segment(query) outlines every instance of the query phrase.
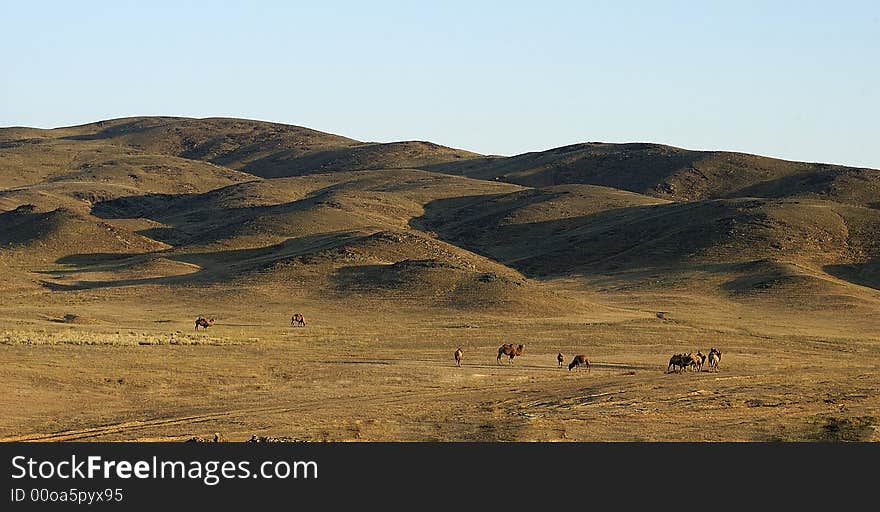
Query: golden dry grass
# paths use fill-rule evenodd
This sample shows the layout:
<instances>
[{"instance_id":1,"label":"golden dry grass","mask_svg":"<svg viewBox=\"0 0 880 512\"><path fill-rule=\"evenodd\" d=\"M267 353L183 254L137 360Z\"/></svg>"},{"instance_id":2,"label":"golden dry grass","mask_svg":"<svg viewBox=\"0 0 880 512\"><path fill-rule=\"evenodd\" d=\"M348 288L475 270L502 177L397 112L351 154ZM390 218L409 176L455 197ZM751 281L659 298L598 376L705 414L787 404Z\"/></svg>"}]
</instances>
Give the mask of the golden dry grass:
<instances>
[{"instance_id":1,"label":"golden dry grass","mask_svg":"<svg viewBox=\"0 0 880 512\"><path fill-rule=\"evenodd\" d=\"M289 308L274 304L254 312L214 302L203 307L219 320L208 332L192 332L191 320L181 318L187 298L118 321L142 295L117 296L117 305L83 305L95 322L86 326L4 319L0 350L4 383L10 392L3 395L0 437L6 440L175 440L221 432L226 439L244 441L254 435L307 440L494 440L667 441L878 440L877 423L880 394L878 340L868 331L811 336L809 326L779 315L765 332L760 311L740 310L734 325L729 316L689 305L684 316L671 306L662 319L647 311L606 309L591 315L549 318L405 311L375 303L338 304L297 301L297 310L304 311L307 327L289 326ZM724 351L719 371L665 373L671 352L707 350L712 346ZM592 372L559 370L555 359L558 352L587 354L593 363ZM511 363L495 364L496 348L505 342L525 343L526 352ZM464 355L462 368L456 368L452 352L461 345Z\"/></svg>"},{"instance_id":2,"label":"golden dry grass","mask_svg":"<svg viewBox=\"0 0 880 512\"><path fill-rule=\"evenodd\" d=\"M6 391L0 395L0 439L45 441L90 440L182 440L221 433L226 440L243 441L253 436L316 441L777 441L874 441L880 439L879 321L877 192L859 181L874 172L648 145L581 145L507 159L489 158L427 143L370 144L297 127L228 119L132 118L56 130L0 129L0 370ZM715 347L723 352L719 371L665 373L670 355ZM556 353L587 355L592 371L557 369ZM524 355L496 365L497 348L504 343L525 344ZM198 315L217 318L207 331L193 329ZM290 326L294 311L305 315L305 327ZM457 346L465 352L461 369L452 358Z\"/></svg>"}]
</instances>

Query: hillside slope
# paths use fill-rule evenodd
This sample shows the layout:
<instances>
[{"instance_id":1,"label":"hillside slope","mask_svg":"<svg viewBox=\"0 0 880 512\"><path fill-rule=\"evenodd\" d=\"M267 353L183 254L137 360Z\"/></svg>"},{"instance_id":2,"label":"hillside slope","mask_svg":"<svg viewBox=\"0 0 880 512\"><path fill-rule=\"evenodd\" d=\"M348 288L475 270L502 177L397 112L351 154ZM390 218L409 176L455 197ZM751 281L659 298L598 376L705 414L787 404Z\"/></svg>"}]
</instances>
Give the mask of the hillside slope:
<instances>
[{"instance_id":1,"label":"hillside slope","mask_svg":"<svg viewBox=\"0 0 880 512\"><path fill-rule=\"evenodd\" d=\"M223 118L196 119L165 117L137 117L103 121L74 127L45 130L14 128L0 129L0 148L9 160L34 162L39 160L44 166L67 167L84 164L82 150L89 149L100 153L111 147L116 153L175 157L207 162L262 177L296 176L316 172L409 168L474 158L480 155L427 142L415 141L384 143L367 143L302 127L268 122ZM74 151L70 149L70 142L76 142Z\"/></svg>"},{"instance_id":2,"label":"hillside slope","mask_svg":"<svg viewBox=\"0 0 880 512\"><path fill-rule=\"evenodd\" d=\"M487 157L426 142L367 143L298 126L225 118L144 117L111 120L52 130L0 128L0 260L23 288L29 283L51 291L104 290L159 286L175 290L204 287L257 291L281 298L293 291L329 300L385 301L482 311L579 311L601 291L616 290L618 305L631 293L693 293L713 300L799 302L815 306L832 295L841 306L875 304L880 283L880 198L879 171L822 164L791 162L738 153L691 151L662 145L585 143L510 157Z\"/></svg>"},{"instance_id":3,"label":"hillside slope","mask_svg":"<svg viewBox=\"0 0 880 512\"><path fill-rule=\"evenodd\" d=\"M628 144L584 143L505 158L488 158L432 166L432 170L490 180L499 180L531 187L542 187L566 184L588 184L610 187L677 201L741 197L759 197L770 198L793 197L818 198L871 207L880 195L880 171L818 163L794 162L740 153L713 151L694 151L656 144L634 143Z\"/></svg>"}]
</instances>

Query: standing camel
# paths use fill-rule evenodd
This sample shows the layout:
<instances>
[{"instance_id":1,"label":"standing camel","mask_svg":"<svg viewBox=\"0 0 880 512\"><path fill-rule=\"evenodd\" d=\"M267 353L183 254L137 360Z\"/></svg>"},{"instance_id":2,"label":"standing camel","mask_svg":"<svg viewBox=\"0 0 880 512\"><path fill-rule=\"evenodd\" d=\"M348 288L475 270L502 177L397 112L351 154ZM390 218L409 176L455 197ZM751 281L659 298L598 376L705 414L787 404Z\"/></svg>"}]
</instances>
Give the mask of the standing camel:
<instances>
[{"instance_id":1,"label":"standing camel","mask_svg":"<svg viewBox=\"0 0 880 512\"><path fill-rule=\"evenodd\" d=\"M708 355L708 360L709 368L715 372L717 372L719 363L721 358L721 352L713 347L710 351Z\"/></svg>"},{"instance_id":2,"label":"standing camel","mask_svg":"<svg viewBox=\"0 0 880 512\"><path fill-rule=\"evenodd\" d=\"M512 364L513 360L516 356L522 356L524 349L524 345L522 344L515 346L512 344L503 344L498 350L498 354L496 360L499 365L501 360L502 355L508 355L509 359L509 364Z\"/></svg>"},{"instance_id":3,"label":"standing camel","mask_svg":"<svg viewBox=\"0 0 880 512\"><path fill-rule=\"evenodd\" d=\"M197 331L200 326L206 330L214 324L214 318L207 319L201 316L199 316L195 321L195 330Z\"/></svg>"}]
</instances>

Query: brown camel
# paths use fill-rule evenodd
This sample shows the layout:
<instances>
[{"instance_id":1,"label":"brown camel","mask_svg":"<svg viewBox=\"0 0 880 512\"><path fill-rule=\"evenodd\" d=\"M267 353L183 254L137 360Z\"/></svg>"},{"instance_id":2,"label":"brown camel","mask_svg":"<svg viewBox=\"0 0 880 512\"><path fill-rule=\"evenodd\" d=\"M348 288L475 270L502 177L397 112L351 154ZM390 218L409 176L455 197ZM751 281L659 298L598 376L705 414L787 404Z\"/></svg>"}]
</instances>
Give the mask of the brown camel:
<instances>
[{"instance_id":1,"label":"brown camel","mask_svg":"<svg viewBox=\"0 0 880 512\"><path fill-rule=\"evenodd\" d=\"M522 356L524 349L524 345L521 344L515 347L513 344L503 344L498 350L498 354L496 360L499 365L502 355L507 355L509 358L509 364L512 364L513 360L516 356Z\"/></svg>"},{"instance_id":2,"label":"brown camel","mask_svg":"<svg viewBox=\"0 0 880 512\"><path fill-rule=\"evenodd\" d=\"M209 319L199 316L195 322L195 330L197 331L200 326L207 330L207 328L212 326L215 321L213 317Z\"/></svg>"},{"instance_id":3,"label":"brown camel","mask_svg":"<svg viewBox=\"0 0 880 512\"><path fill-rule=\"evenodd\" d=\"M581 366L586 366L589 372L591 369L591 365L589 359L584 355L576 355L568 367L570 372L573 368L578 368Z\"/></svg>"}]
</instances>

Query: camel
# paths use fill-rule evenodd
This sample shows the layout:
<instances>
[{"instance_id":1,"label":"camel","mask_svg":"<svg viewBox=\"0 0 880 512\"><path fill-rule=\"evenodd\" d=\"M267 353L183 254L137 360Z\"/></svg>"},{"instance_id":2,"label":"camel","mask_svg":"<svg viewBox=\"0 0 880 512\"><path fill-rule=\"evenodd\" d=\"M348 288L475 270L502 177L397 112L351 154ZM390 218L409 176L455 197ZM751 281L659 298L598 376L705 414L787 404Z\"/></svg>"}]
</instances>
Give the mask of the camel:
<instances>
[{"instance_id":1,"label":"camel","mask_svg":"<svg viewBox=\"0 0 880 512\"><path fill-rule=\"evenodd\" d=\"M508 355L509 359L509 364L512 364L513 360L516 356L522 356L524 349L524 345L521 344L515 347L513 344L504 344L498 349L498 353L496 361L499 365L502 355Z\"/></svg>"},{"instance_id":2,"label":"camel","mask_svg":"<svg viewBox=\"0 0 880 512\"><path fill-rule=\"evenodd\" d=\"M721 351L716 350L713 346L710 350L708 357L709 368L716 372L718 371L718 365L720 361L721 357Z\"/></svg>"},{"instance_id":3,"label":"camel","mask_svg":"<svg viewBox=\"0 0 880 512\"><path fill-rule=\"evenodd\" d=\"M561 368L564 362L564 356L560 351L557 356L558 368Z\"/></svg>"},{"instance_id":4,"label":"camel","mask_svg":"<svg viewBox=\"0 0 880 512\"><path fill-rule=\"evenodd\" d=\"M576 355L572 361L568 366L569 372L574 368L578 368L581 366L586 366L589 372L591 369L591 365L589 359L584 355Z\"/></svg>"},{"instance_id":5,"label":"camel","mask_svg":"<svg viewBox=\"0 0 880 512\"><path fill-rule=\"evenodd\" d=\"M682 362L682 367L679 369L682 371L688 370L689 371L694 364L694 361L696 357L692 351L688 353L683 355L681 362Z\"/></svg>"},{"instance_id":6,"label":"camel","mask_svg":"<svg viewBox=\"0 0 880 512\"><path fill-rule=\"evenodd\" d=\"M675 354L670 358L668 366L666 373L670 373L670 371L674 371L676 367L682 367L682 361L684 354L680 354Z\"/></svg>"},{"instance_id":7,"label":"camel","mask_svg":"<svg viewBox=\"0 0 880 512\"><path fill-rule=\"evenodd\" d=\"M703 364L706 362L707 356L698 351L696 355L695 355L691 364L695 367L698 372L702 371Z\"/></svg>"},{"instance_id":8,"label":"camel","mask_svg":"<svg viewBox=\"0 0 880 512\"><path fill-rule=\"evenodd\" d=\"M675 354L670 358L668 367L666 373L670 373L670 369L674 371L677 366L679 368L678 372L680 373L694 363L695 357L692 353L685 354L679 353L680 354Z\"/></svg>"},{"instance_id":9,"label":"camel","mask_svg":"<svg viewBox=\"0 0 880 512\"><path fill-rule=\"evenodd\" d=\"M455 351L454 356L455 360L458 367L461 367L461 360L463 355L463 351L460 347Z\"/></svg>"},{"instance_id":10,"label":"camel","mask_svg":"<svg viewBox=\"0 0 880 512\"><path fill-rule=\"evenodd\" d=\"M291 318L291 325L304 326L305 324L303 315L299 313L295 313Z\"/></svg>"},{"instance_id":11,"label":"camel","mask_svg":"<svg viewBox=\"0 0 880 512\"><path fill-rule=\"evenodd\" d=\"M214 318L207 319L199 315L195 322L195 330L197 331L200 326L207 330L207 328L212 326L215 322Z\"/></svg>"}]
</instances>

